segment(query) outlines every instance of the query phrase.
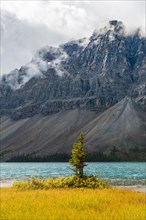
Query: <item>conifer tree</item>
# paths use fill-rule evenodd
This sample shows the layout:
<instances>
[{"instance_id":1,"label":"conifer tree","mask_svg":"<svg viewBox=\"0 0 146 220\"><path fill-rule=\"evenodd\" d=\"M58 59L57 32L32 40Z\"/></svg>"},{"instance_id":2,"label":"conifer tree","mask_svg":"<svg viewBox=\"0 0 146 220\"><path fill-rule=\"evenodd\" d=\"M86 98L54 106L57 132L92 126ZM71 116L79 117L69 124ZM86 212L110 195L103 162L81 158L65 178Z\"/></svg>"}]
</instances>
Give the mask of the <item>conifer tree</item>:
<instances>
[{"instance_id":1,"label":"conifer tree","mask_svg":"<svg viewBox=\"0 0 146 220\"><path fill-rule=\"evenodd\" d=\"M85 163L85 159L86 153L84 149L84 137L83 133L81 133L76 144L75 142L74 145L72 152L70 161L69 161L73 168L74 173L75 171L76 176L80 177L81 179L84 175L84 174L83 170L86 165Z\"/></svg>"}]
</instances>

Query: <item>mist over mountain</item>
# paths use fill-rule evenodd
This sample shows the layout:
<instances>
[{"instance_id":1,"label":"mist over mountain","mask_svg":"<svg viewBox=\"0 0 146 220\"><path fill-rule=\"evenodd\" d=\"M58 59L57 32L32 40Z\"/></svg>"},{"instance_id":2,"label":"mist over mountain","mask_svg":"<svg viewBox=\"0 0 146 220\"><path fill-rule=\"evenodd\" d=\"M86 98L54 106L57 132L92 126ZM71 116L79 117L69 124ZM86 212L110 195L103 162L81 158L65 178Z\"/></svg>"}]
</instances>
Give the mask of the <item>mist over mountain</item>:
<instances>
[{"instance_id":1,"label":"mist over mountain","mask_svg":"<svg viewBox=\"0 0 146 220\"><path fill-rule=\"evenodd\" d=\"M121 21L112 20L102 30L93 32L92 36L85 38L68 42L57 47L47 46L38 50L30 62L26 65L12 71L8 74L2 76L0 83L0 105L1 127L1 147L2 161L7 159L14 155L24 153L35 153L39 155L51 154L61 152L69 153L76 138L81 131L84 131L86 135L86 145L89 152L107 151L113 146L126 149L136 146L143 148L146 140L145 135L145 119L146 90L145 86L146 72L146 38L140 35L140 29L136 29L135 34L129 35L126 34L126 29Z\"/></svg>"}]
</instances>

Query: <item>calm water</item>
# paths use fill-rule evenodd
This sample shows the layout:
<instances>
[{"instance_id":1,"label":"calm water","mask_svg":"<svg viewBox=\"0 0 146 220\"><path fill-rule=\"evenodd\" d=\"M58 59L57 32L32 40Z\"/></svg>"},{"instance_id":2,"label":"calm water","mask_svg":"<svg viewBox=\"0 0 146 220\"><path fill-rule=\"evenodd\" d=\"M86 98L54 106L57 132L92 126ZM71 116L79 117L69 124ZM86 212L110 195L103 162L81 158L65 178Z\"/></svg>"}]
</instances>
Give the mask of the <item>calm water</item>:
<instances>
[{"instance_id":1,"label":"calm water","mask_svg":"<svg viewBox=\"0 0 146 220\"><path fill-rule=\"evenodd\" d=\"M87 167L85 167L85 173L89 175L90 174L98 174L100 178L105 179L115 185L146 185L146 163L129 163L125 162L119 163L103 163L99 162L101 163L88 163ZM51 177L66 176L73 175L73 173L69 164L67 163L0 163L0 182L3 183L9 183L17 180L21 180L28 179L32 177L46 178Z\"/></svg>"}]
</instances>

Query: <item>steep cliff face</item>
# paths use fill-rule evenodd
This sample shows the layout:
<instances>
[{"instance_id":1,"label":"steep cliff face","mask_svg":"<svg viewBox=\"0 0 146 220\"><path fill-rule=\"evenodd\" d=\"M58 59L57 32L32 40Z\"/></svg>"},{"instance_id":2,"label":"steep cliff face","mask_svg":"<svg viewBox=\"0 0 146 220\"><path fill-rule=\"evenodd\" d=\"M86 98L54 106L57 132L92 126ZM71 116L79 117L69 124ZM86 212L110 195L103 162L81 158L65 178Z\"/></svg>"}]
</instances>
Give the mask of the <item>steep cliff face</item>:
<instances>
[{"instance_id":1,"label":"steep cliff face","mask_svg":"<svg viewBox=\"0 0 146 220\"><path fill-rule=\"evenodd\" d=\"M71 41L61 45L57 48L47 46L37 51L32 60L26 65L14 70L7 75L2 76L0 83L0 117L6 116L15 121L30 118L38 114L42 117L47 116L55 117L54 114L59 114L70 111L74 112L77 110L95 114L93 118L98 114L110 109L126 97L129 97L130 99L144 115L146 100L146 90L145 86L146 72L146 38L141 36L139 30L133 35L127 36L123 23L119 21L113 20L106 27L99 31L95 31L89 39L85 38L75 41ZM124 135L120 142L127 146L124 143ZM84 128L81 125L80 129ZM144 132L144 126L142 126Z\"/></svg>"},{"instance_id":2,"label":"steep cliff face","mask_svg":"<svg viewBox=\"0 0 146 220\"><path fill-rule=\"evenodd\" d=\"M50 47L48 46L38 51L33 59L27 65L22 67L18 70L16 69L2 78L0 92L1 115L8 114L14 119L25 118L39 113L46 114L55 113L67 109L73 109L77 107L98 110L105 109L115 104L127 95L131 97L144 109L145 101L145 85L144 87L146 68L146 39L140 36L138 31L134 36L127 36L122 22L116 21L110 21L107 27L99 32L94 32L92 36L88 39L84 38L77 41L72 41L60 46L57 48Z\"/></svg>"}]
</instances>

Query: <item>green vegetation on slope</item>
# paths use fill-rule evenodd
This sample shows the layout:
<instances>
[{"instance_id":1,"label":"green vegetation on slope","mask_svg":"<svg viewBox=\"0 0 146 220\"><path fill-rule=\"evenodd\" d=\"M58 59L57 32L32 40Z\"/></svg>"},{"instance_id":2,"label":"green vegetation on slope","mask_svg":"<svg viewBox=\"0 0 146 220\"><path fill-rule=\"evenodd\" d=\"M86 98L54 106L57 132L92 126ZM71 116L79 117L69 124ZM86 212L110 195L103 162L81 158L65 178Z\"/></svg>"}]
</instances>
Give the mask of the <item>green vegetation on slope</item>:
<instances>
[{"instance_id":1,"label":"green vegetation on slope","mask_svg":"<svg viewBox=\"0 0 146 220\"><path fill-rule=\"evenodd\" d=\"M141 149L137 147L132 148L128 150L119 150L119 149L115 152L113 152L114 146L110 151L109 153L101 152L87 153L86 158L86 162L129 162L142 162L146 161L146 149ZM70 155L65 153L58 153L50 155L42 155L42 156L34 154L35 153L31 153L29 154L19 154L15 156L13 156L6 162L68 162L70 157Z\"/></svg>"}]
</instances>

